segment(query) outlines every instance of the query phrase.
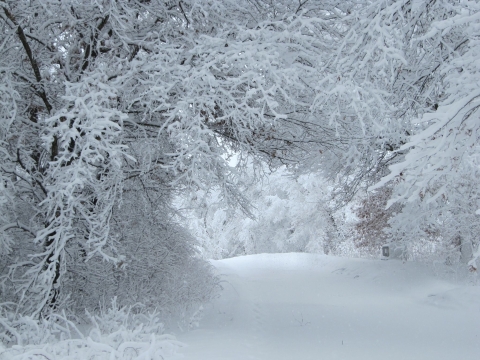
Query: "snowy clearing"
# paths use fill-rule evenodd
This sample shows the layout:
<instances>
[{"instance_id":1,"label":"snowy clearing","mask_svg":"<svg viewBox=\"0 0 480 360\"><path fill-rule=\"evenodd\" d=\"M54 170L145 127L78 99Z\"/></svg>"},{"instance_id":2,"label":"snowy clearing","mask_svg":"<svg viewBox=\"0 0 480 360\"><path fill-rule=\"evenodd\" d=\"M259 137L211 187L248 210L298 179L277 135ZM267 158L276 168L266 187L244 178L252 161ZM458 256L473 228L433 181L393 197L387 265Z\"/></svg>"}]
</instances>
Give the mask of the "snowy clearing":
<instances>
[{"instance_id":1,"label":"snowy clearing","mask_svg":"<svg viewBox=\"0 0 480 360\"><path fill-rule=\"evenodd\" d=\"M212 262L222 276L224 289L218 299L205 308L205 316L198 329L178 336L178 340L189 345L180 350L175 359L195 360L260 359L271 360L346 359L399 359L404 360L449 359L476 360L480 358L480 287L445 279L444 268L436 269L444 275L435 275L434 271L421 264L395 261L349 259L309 254L262 254L234 258Z\"/></svg>"}]
</instances>

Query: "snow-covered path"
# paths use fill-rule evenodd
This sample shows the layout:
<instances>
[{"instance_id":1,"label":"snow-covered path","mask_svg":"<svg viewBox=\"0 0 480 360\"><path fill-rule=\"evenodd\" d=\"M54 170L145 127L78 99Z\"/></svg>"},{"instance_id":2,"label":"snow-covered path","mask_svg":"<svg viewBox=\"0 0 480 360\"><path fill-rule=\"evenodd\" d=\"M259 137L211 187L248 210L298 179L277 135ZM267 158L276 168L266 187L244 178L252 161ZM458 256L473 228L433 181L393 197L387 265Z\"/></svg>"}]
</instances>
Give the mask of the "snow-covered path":
<instances>
[{"instance_id":1,"label":"snow-covered path","mask_svg":"<svg viewBox=\"0 0 480 360\"><path fill-rule=\"evenodd\" d=\"M224 279L221 297L205 308L205 316L198 329L177 337L189 346L182 349L178 358L189 360L245 360L250 359L269 360L348 359L455 360L480 360L480 287L457 284L437 278L417 264L392 261L346 259L308 254L262 254L213 262Z\"/></svg>"}]
</instances>

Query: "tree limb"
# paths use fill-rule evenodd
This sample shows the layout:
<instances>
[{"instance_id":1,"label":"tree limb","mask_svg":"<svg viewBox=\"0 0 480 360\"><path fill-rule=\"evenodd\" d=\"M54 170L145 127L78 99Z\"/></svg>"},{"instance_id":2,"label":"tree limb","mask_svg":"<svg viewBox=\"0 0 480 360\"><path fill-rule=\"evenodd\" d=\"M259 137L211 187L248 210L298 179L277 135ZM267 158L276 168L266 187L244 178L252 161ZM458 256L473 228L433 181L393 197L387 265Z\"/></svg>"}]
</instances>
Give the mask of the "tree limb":
<instances>
[{"instance_id":1,"label":"tree limb","mask_svg":"<svg viewBox=\"0 0 480 360\"><path fill-rule=\"evenodd\" d=\"M37 95L41 98L44 103L49 114L53 107L51 105L41 84L42 79L41 76L37 61L34 57L31 49L28 42L25 34L21 26L17 24L15 19L13 15L9 12L7 8L3 7L5 15L17 26L17 33L28 57L35 76L36 80L40 85L40 87L37 91Z\"/></svg>"}]
</instances>

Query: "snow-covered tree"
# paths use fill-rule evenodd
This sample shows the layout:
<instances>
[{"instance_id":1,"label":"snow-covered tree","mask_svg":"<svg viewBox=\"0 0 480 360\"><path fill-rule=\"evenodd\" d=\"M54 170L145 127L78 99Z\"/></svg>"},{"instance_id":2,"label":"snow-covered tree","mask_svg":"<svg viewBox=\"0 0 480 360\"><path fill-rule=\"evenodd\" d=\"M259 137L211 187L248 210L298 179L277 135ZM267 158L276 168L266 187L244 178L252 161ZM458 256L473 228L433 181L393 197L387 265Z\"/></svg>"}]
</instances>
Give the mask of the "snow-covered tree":
<instances>
[{"instance_id":1,"label":"snow-covered tree","mask_svg":"<svg viewBox=\"0 0 480 360\"><path fill-rule=\"evenodd\" d=\"M445 1L412 2L409 14L415 18L415 26L412 26L405 47L408 55L406 65L399 71L398 80L410 94L403 96L405 117L414 134L397 150L396 154L407 153L403 161L390 167L391 173L376 186L380 186L395 178L399 178L390 203L397 202L407 203L402 214L392 219L397 234L415 241L422 237L422 232L433 227L439 230L445 245L455 244L465 262L469 262L472 270L477 268L478 250L472 253L472 248L479 248L478 238L470 232L477 228L480 220L474 213L478 208L478 172L480 164L478 160L480 128L478 109L480 65L478 61L479 51L480 7L477 1ZM426 226L411 226L422 220Z\"/></svg>"},{"instance_id":2,"label":"snow-covered tree","mask_svg":"<svg viewBox=\"0 0 480 360\"><path fill-rule=\"evenodd\" d=\"M247 203L238 188L237 179L246 166L248 156L268 161L270 165L295 164L310 153L333 146L338 141L333 126L326 121L317 83L343 28L338 22L351 5L342 1L316 2L225 1L127 1L49 0L17 1L1 0L2 40L0 49L1 139L1 213L2 299L16 303L19 311L38 317L60 308L69 301L68 292L79 288L65 285L79 270L86 277L103 272L102 260L142 278L146 269L131 267L136 262L130 253L136 237L151 254L169 247L174 237L181 245L172 247L182 256L192 256L190 241L173 226L169 196L177 191L218 186L228 202L242 206L247 211ZM130 212L149 214L140 225L124 227ZM228 165L225 154L239 153L239 164L235 169ZM152 226L147 235L134 234L144 226ZM72 296L70 301L89 302Z\"/></svg>"},{"instance_id":3,"label":"snow-covered tree","mask_svg":"<svg viewBox=\"0 0 480 360\"><path fill-rule=\"evenodd\" d=\"M331 254L338 254L336 250L342 230L341 212L335 213L331 205L330 192L332 186L328 181L318 174L301 175L295 178L284 166L266 175L261 182L256 179L251 166L250 178L245 179L245 195L252 200L252 216L227 207L218 190L208 192L198 191L193 199L180 198L176 200L194 207L189 212L185 212L186 217L184 220L198 240L204 257L218 259L251 254L285 252L307 252Z\"/></svg>"},{"instance_id":4,"label":"snow-covered tree","mask_svg":"<svg viewBox=\"0 0 480 360\"><path fill-rule=\"evenodd\" d=\"M338 135L343 140L328 151L312 155L313 164L339 183L335 198L342 203L351 201L359 189L379 183L371 190L380 189L394 179L395 184L389 204L408 201L424 203L437 207L435 211L426 211L432 215L427 223L442 222L447 212L459 225L463 216L469 218L474 228L479 220L475 216L476 191L466 192L457 190L464 187L465 179L478 172L478 142L479 138L478 103L478 72L479 4L475 1L434 0L430 1L383 1L359 2L345 12L341 22L344 27L331 61L323 68L325 81L320 81L324 96L318 96ZM406 206L402 217L392 217L391 226L409 228L409 242L421 241L421 231L413 235L409 224L423 217L422 206L414 206L408 210ZM461 238L468 244L456 248L478 247L478 240ZM478 250L469 263L475 269ZM394 236L402 241L407 239L398 230ZM473 181L467 188L478 188L478 182ZM449 244L451 236L445 233L443 239ZM449 207L458 209L452 212Z\"/></svg>"}]
</instances>

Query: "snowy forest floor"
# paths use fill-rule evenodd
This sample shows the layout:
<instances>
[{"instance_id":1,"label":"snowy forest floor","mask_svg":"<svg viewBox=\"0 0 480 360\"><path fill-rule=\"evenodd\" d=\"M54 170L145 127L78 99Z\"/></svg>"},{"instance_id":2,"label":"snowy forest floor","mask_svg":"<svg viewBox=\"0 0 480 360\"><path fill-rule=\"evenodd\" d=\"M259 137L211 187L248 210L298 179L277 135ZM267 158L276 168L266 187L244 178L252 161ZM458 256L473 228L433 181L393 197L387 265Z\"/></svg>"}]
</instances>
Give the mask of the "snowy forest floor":
<instances>
[{"instance_id":1,"label":"snowy forest floor","mask_svg":"<svg viewBox=\"0 0 480 360\"><path fill-rule=\"evenodd\" d=\"M242 360L253 359L264 360L353 359L450 360L454 359L471 360L480 359L480 286L473 286L466 281L455 280L455 274L447 275L445 266L440 265L435 269L413 262L349 259L309 254L262 254L234 258L212 262L222 276L224 289L218 299L205 307L205 315L197 329L177 336L178 340L185 344L173 358L188 360Z\"/></svg>"}]
</instances>

